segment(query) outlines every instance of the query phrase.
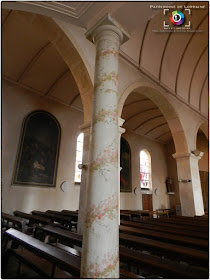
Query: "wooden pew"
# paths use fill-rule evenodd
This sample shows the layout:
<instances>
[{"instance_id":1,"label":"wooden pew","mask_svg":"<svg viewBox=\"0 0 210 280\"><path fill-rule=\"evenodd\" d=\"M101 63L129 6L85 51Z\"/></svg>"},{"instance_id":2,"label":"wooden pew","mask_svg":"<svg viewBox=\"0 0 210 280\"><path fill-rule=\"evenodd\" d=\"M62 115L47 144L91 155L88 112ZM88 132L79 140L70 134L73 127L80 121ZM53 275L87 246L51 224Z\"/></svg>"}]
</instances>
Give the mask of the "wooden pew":
<instances>
[{"instance_id":1,"label":"wooden pew","mask_svg":"<svg viewBox=\"0 0 210 280\"><path fill-rule=\"evenodd\" d=\"M181 261L185 261L190 264L193 264L206 267L208 264L208 252L203 251L172 244L169 244L159 241L131 235L121 233L119 234L120 240L120 244L137 249L142 250L146 250L152 253L159 254L163 256Z\"/></svg>"},{"instance_id":2,"label":"wooden pew","mask_svg":"<svg viewBox=\"0 0 210 280\"><path fill-rule=\"evenodd\" d=\"M52 214L53 213L48 213L40 211L34 211L36 210L32 211L32 214L35 216L39 216L44 217L51 220L53 222L57 222L65 226L70 229L71 229L71 218L69 217L64 216L60 215Z\"/></svg>"},{"instance_id":3,"label":"wooden pew","mask_svg":"<svg viewBox=\"0 0 210 280\"><path fill-rule=\"evenodd\" d=\"M71 273L74 277L67 276L70 278L79 278L80 274L81 258L76 254L72 254L61 249L42 242L36 239L25 234L21 233L14 229L9 229L6 233L7 238L10 239L15 240L20 246L24 247L28 251L20 250L14 250L10 249L7 251L7 255L4 261L4 268L3 275L5 275L6 265L7 265L9 256L12 255L16 256L19 260L21 262L30 267L40 275L46 278L60 278L56 274L56 267L59 267ZM143 279L144 277L135 274L124 269L120 269L120 274L121 278ZM48 261L53 265L50 269L46 262L40 267L41 258ZM39 257L38 262L33 261L35 260L33 254L37 255ZM29 260L32 258L33 262Z\"/></svg>"},{"instance_id":4,"label":"wooden pew","mask_svg":"<svg viewBox=\"0 0 210 280\"><path fill-rule=\"evenodd\" d=\"M5 227L7 229L11 228L11 227L21 231L21 232L25 232L25 228L26 220L22 219L23 218L18 217L2 212L1 215L2 227Z\"/></svg>"},{"instance_id":5,"label":"wooden pew","mask_svg":"<svg viewBox=\"0 0 210 280\"><path fill-rule=\"evenodd\" d=\"M122 226L122 224L119 228L121 233L122 232L129 234L132 234L138 236L142 236L146 238L149 238L166 242L183 246L190 247L195 249L208 251L208 241L206 240L191 238L190 237L178 236L174 234L171 234L160 232L153 230L148 230L131 227L127 226Z\"/></svg>"},{"instance_id":6,"label":"wooden pew","mask_svg":"<svg viewBox=\"0 0 210 280\"><path fill-rule=\"evenodd\" d=\"M32 226L41 224L44 225L45 225L51 222L51 220L46 218L44 218L40 216L36 216L29 214L19 211L14 211L14 214L15 216L23 218L29 221L29 225L33 225Z\"/></svg>"},{"instance_id":7,"label":"wooden pew","mask_svg":"<svg viewBox=\"0 0 210 280\"><path fill-rule=\"evenodd\" d=\"M187 227L193 227L195 228L199 226L199 228L200 226L202 231L208 231L208 225L205 221L204 223L202 222L196 222L195 220L183 219L171 217L172 218L167 219L163 219L163 218L158 219L159 222L162 223L167 223L179 225L183 225Z\"/></svg>"},{"instance_id":8,"label":"wooden pew","mask_svg":"<svg viewBox=\"0 0 210 280\"><path fill-rule=\"evenodd\" d=\"M147 254L131 249L120 246L120 261L125 262L131 265L137 266L139 268L162 277L164 278L183 279L185 278L190 279L197 279L208 278L208 270L200 267L196 267L189 265L182 264L177 262L165 259L162 259L159 257Z\"/></svg>"},{"instance_id":9,"label":"wooden pew","mask_svg":"<svg viewBox=\"0 0 210 280\"><path fill-rule=\"evenodd\" d=\"M53 278L56 266L60 267L60 268L65 270L72 274L78 278L80 274L80 258L79 258L60 249L45 243L25 234L14 229L10 229L5 232L5 234L9 241L9 239L14 240L21 246L25 248L36 255L48 261L53 264L52 270L48 278ZM9 250L6 258L5 259L5 264L7 263L8 259L8 255L12 253L14 251L14 255L17 251L13 250ZM22 262L24 258L24 255L21 255L21 252L18 252L18 254L16 253L17 258L19 253L19 258ZM32 268L34 268L35 264L31 264ZM25 261L27 262L27 258ZM28 261L28 265L30 265L29 263Z\"/></svg>"},{"instance_id":10,"label":"wooden pew","mask_svg":"<svg viewBox=\"0 0 210 280\"><path fill-rule=\"evenodd\" d=\"M158 232L171 233L177 235L195 238L200 239L209 240L208 235L205 233L199 232L199 233L187 230L172 228L165 226L161 226L153 224L142 223L136 222L132 222L121 220L120 223L121 225L133 227L137 228L144 229L154 230Z\"/></svg>"},{"instance_id":11,"label":"wooden pew","mask_svg":"<svg viewBox=\"0 0 210 280\"><path fill-rule=\"evenodd\" d=\"M58 228L48 225L44 227L36 227L34 236L36 236L38 230L42 231L45 235L49 235L55 238L61 242L61 243L64 242L67 244L72 245L70 244L76 245L80 247L82 247L82 235L80 235L76 233L70 232L70 231Z\"/></svg>"},{"instance_id":12,"label":"wooden pew","mask_svg":"<svg viewBox=\"0 0 210 280\"><path fill-rule=\"evenodd\" d=\"M197 232L198 234L202 231L197 227L183 224L176 223L172 223L166 222L171 219L163 219L166 221L164 222L159 221L162 219L152 219L140 220L139 223L143 223L155 225L162 227L184 230L192 231L193 232ZM206 230L201 232L205 233L207 235L208 235L208 231L207 232Z\"/></svg>"},{"instance_id":13,"label":"wooden pew","mask_svg":"<svg viewBox=\"0 0 210 280\"><path fill-rule=\"evenodd\" d=\"M78 214L78 212L74 212L70 213L62 212L51 210L47 210L46 213L56 214L57 215L66 216L71 218L71 225L73 228L74 226L77 231Z\"/></svg>"},{"instance_id":14,"label":"wooden pew","mask_svg":"<svg viewBox=\"0 0 210 280\"><path fill-rule=\"evenodd\" d=\"M120 219L127 221L131 221L131 214L125 213L120 213Z\"/></svg>"},{"instance_id":15,"label":"wooden pew","mask_svg":"<svg viewBox=\"0 0 210 280\"><path fill-rule=\"evenodd\" d=\"M120 234L120 241L125 240L125 244L127 244L136 245L142 249L151 249L151 251L156 252L161 252L161 254L168 256L176 257L176 259L181 260L190 261L194 263L199 261L199 266L201 261L205 263L201 264L202 265L200 266L205 265L208 260L208 253L203 251L197 250L192 249L174 245L172 244L168 244L161 242L144 238L137 238L137 240L133 240L132 237L133 236ZM67 231L61 229L57 229L53 227L49 226L47 226L42 228L46 233L57 238L60 242L61 240L67 242L66 244L74 244L80 247L82 247L82 236L74 233L71 233ZM146 248L145 246L144 244L146 244ZM130 241L129 239L131 237ZM169 251L169 253L166 252Z\"/></svg>"}]
</instances>

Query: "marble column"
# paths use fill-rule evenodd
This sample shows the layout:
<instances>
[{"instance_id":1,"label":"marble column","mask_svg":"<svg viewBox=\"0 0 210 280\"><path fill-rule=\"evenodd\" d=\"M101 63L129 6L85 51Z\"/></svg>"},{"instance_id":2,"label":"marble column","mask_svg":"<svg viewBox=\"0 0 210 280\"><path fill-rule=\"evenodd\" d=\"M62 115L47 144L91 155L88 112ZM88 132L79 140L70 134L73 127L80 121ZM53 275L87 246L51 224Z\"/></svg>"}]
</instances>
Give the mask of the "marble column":
<instances>
[{"instance_id":1,"label":"marble column","mask_svg":"<svg viewBox=\"0 0 210 280\"><path fill-rule=\"evenodd\" d=\"M179 186L180 200L181 204L182 216L189 216L193 217L195 215L204 215L204 208L200 178L199 172L198 161L202 156L197 156L192 153L184 154L177 154L173 154L173 156L177 162L177 167Z\"/></svg>"},{"instance_id":2,"label":"marble column","mask_svg":"<svg viewBox=\"0 0 210 280\"><path fill-rule=\"evenodd\" d=\"M81 234L82 236L83 232L84 223L85 211L86 196L87 188L88 176L88 172L89 164L88 166L89 158L89 148L90 128L90 124L83 124L85 125L81 125L79 128L84 135L83 150L83 155L82 162L84 165L83 169L82 170L82 174L80 188L80 194L79 207L78 220L77 233Z\"/></svg>"},{"instance_id":3,"label":"marble column","mask_svg":"<svg viewBox=\"0 0 210 280\"><path fill-rule=\"evenodd\" d=\"M120 170L121 172L120 159L121 143L121 136L124 132L125 134L125 130L126 129L122 128L122 126L125 121L124 119L120 118L118 118L118 133L119 137L118 152L118 166L120 167L118 171L118 189L119 195L118 199L119 211L118 223L120 226Z\"/></svg>"},{"instance_id":4,"label":"marble column","mask_svg":"<svg viewBox=\"0 0 210 280\"><path fill-rule=\"evenodd\" d=\"M90 151L90 155L86 212L83 236L83 247L81 269L81 278L119 278L119 239L118 216L118 198L119 194L118 185L118 144L119 140L118 131L118 114L117 110L118 100L118 66L119 48L121 44L127 40L129 36L115 20L108 14L86 33L87 38L95 43L96 49L95 73L93 102L92 125Z\"/></svg>"}]
</instances>

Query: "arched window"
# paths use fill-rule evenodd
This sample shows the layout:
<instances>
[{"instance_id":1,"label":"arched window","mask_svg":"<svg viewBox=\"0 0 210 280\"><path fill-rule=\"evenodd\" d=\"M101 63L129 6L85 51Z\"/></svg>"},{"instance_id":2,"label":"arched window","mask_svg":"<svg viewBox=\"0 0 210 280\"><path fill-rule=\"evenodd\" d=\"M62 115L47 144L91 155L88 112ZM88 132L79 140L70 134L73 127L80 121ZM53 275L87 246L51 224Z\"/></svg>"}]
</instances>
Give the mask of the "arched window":
<instances>
[{"instance_id":1,"label":"arched window","mask_svg":"<svg viewBox=\"0 0 210 280\"><path fill-rule=\"evenodd\" d=\"M56 186L56 178L58 159L60 140L60 126L58 122L53 115L47 112L43 111L34 111L24 120L23 125L18 154L16 162L15 170L13 178L13 184L26 185L32 185L54 187Z\"/></svg>"},{"instance_id":2,"label":"arched window","mask_svg":"<svg viewBox=\"0 0 210 280\"><path fill-rule=\"evenodd\" d=\"M141 150L140 155L140 178L141 188L146 189L151 189L152 185L151 176L151 157L148 151L144 150Z\"/></svg>"},{"instance_id":3,"label":"arched window","mask_svg":"<svg viewBox=\"0 0 210 280\"><path fill-rule=\"evenodd\" d=\"M131 177L131 152L129 144L125 139L121 137L121 141L120 160L120 166L122 169L120 172L120 191L123 192L132 192Z\"/></svg>"},{"instance_id":4,"label":"arched window","mask_svg":"<svg viewBox=\"0 0 210 280\"><path fill-rule=\"evenodd\" d=\"M81 178L82 170L77 167L79 166L77 165L82 164L83 149L84 133L80 133L78 137L77 138L76 156L75 169L75 180L74 178L75 183L81 183Z\"/></svg>"}]
</instances>

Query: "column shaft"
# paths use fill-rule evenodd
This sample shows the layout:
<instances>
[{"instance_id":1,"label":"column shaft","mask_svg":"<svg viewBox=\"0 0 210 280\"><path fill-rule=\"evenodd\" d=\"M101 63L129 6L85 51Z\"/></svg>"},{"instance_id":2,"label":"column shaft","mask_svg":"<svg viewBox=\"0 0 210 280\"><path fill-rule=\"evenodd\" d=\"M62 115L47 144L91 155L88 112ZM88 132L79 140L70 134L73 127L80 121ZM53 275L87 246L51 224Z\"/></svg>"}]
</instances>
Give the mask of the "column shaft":
<instances>
[{"instance_id":1,"label":"column shaft","mask_svg":"<svg viewBox=\"0 0 210 280\"><path fill-rule=\"evenodd\" d=\"M174 154L173 157L176 158L177 164L178 177L180 181L179 184L179 188L180 198L182 213L183 216L189 216L193 217L195 215L203 215L204 213L204 209L202 193L199 173L198 160L201 158L195 156L191 154L185 155L180 155ZM186 182L185 180L190 180L190 182Z\"/></svg>"},{"instance_id":2,"label":"column shaft","mask_svg":"<svg viewBox=\"0 0 210 280\"><path fill-rule=\"evenodd\" d=\"M119 193L118 186L118 145L119 141L118 128L118 114L117 110L118 100L118 63L119 49L123 34L118 27L111 25L107 25L107 20L105 25L99 26L93 32L93 40L96 46L96 54L94 92L93 103L92 126L90 153L90 165L89 170L87 200L86 213L83 237L83 248L81 270L81 278L119 278L119 239L118 216L118 197Z\"/></svg>"}]
</instances>

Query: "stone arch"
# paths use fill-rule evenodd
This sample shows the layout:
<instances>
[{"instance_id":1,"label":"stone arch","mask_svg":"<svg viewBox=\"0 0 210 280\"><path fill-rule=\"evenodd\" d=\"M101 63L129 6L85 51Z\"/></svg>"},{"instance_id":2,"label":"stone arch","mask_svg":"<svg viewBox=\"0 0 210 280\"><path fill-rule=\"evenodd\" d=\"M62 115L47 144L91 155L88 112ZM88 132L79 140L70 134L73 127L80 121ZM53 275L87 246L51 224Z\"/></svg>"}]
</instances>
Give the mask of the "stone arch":
<instances>
[{"instance_id":1,"label":"stone arch","mask_svg":"<svg viewBox=\"0 0 210 280\"><path fill-rule=\"evenodd\" d=\"M76 82L81 98L83 106L84 116L84 123L89 123L91 119L92 103L93 89L93 85L89 74L83 58L81 56L81 51L80 54L70 38L66 34L58 24L51 18L38 14L32 13L35 11L28 11L28 6L23 6L22 5L20 9L13 1L14 7L11 2L8 8L16 10L21 10L26 21L28 21L39 26L46 35L49 41L52 43L68 66ZM7 8L7 6L4 7Z\"/></svg>"},{"instance_id":2,"label":"stone arch","mask_svg":"<svg viewBox=\"0 0 210 280\"><path fill-rule=\"evenodd\" d=\"M150 85L152 84L140 82L135 82L126 88L122 94L119 100L118 107L118 111L119 117L121 116L124 104L126 100L130 93L131 93L135 90L136 91L141 90L139 89L143 90L143 94L150 99L156 104L163 114L170 128L174 142L176 150L176 153L179 153L184 154L189 152L189 151L185 134L184 130L177 112L176 111L167 98L162 94L155 88Z\"/></svg>"},{"instance_id":3,"label":"stone arch","mask_svg":"<svg viewBox=\"0 0 210 280\"><path fill-rule=\"evenodd\" d=\"M196 148L196 146L197 138L198 131L200 128L206 137L208 141L209 138L208 131L208 124L209 123L205 122L202 121L198 123L196 129L195 129L194 144L195 150Z\"/></svg>"}]
</instances>

